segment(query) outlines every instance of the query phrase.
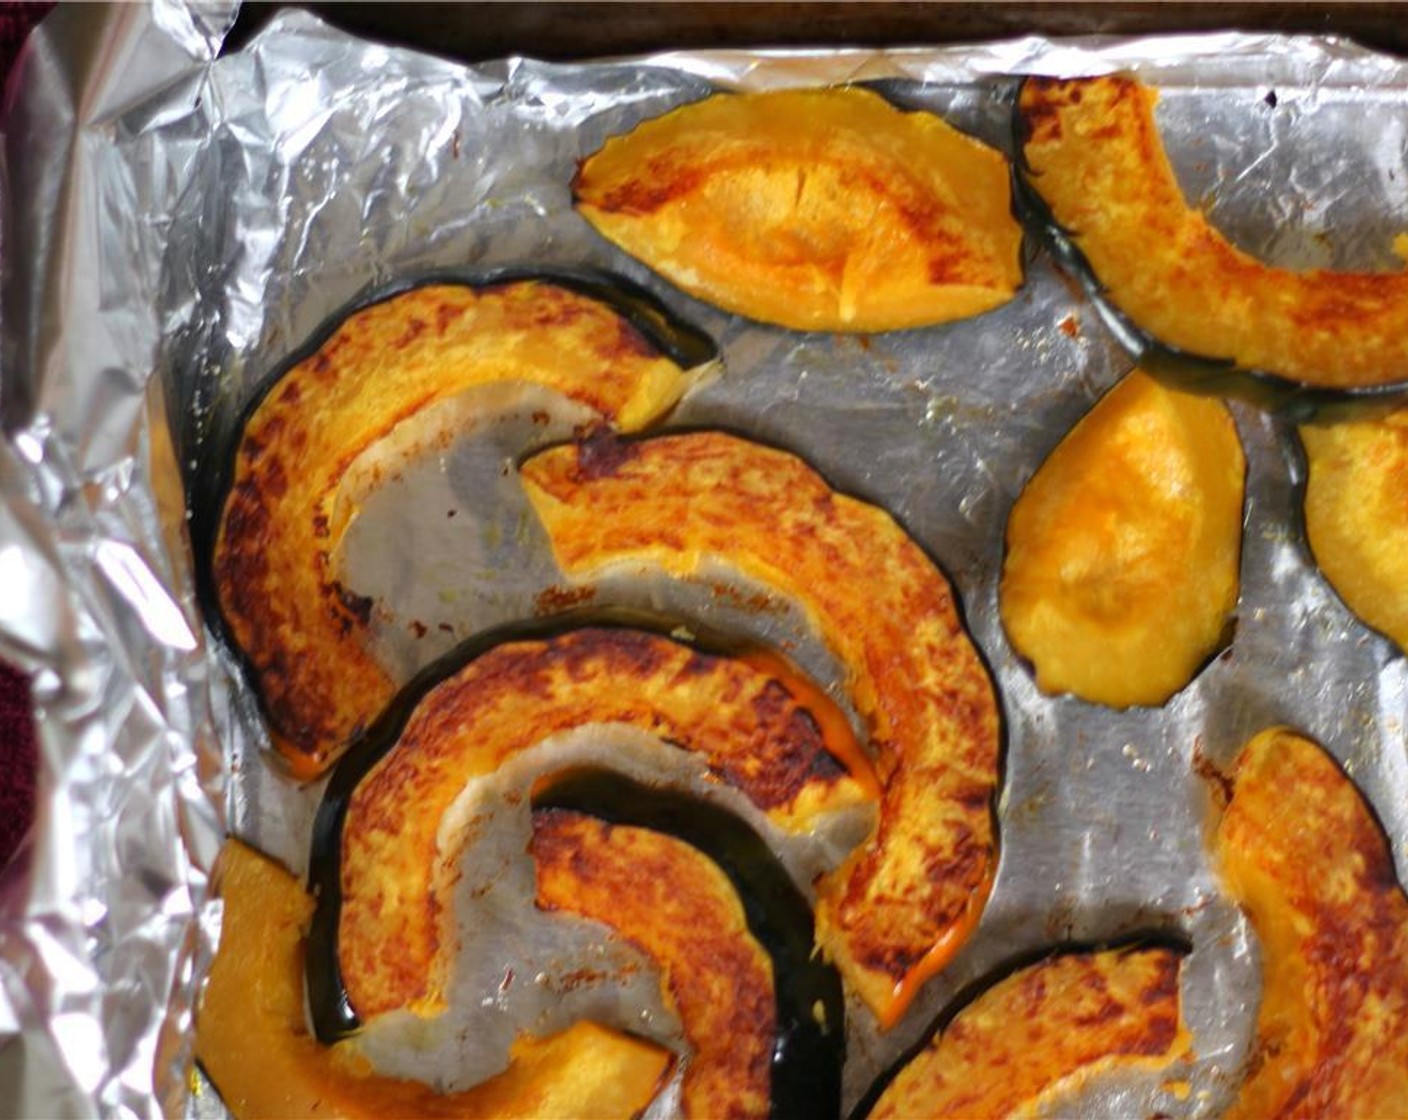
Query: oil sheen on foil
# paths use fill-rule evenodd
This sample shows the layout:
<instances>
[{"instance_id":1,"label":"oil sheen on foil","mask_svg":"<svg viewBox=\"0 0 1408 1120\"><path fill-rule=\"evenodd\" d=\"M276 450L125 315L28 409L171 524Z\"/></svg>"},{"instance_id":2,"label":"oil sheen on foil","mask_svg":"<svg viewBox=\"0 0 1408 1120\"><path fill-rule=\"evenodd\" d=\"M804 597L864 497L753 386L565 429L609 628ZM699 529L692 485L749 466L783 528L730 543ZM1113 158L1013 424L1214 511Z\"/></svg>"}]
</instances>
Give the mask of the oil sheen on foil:
<instances>
[{"instance_id":1,"label":"oil sheen on foil","mask_svg":"<svg viewBox=\"0 0 1408 1120\"><path fill-rule=\"evenodd\" d=\"M182 522L182 486L229 444L239 413L270 372L332 313L371 286L439 267L589 263L633 278L718 342L723 366L662 427L721 426L800 453L836 488L887 508L950 575L1000 692L1007 731L999 877L979 930L897 1030L883 1036L852 1006L845 1090L848 1107L956 994L1014 957L1059 942L1111 939L1139 930L1181 931L1194 945L1183 983L1194 1054L1161 1074L1106 1078L1080 1102L1086 1115L1215 1116L1237 1089L1259 995L1256 938L1213 880L1204 848L1211 800L1194 762L1225 763L1256 730L1286 722L1322 741L1343 761L1386 825L1402 878L1408 858L1404 659L1351 617L1316 572L1295 526L1294 462L1285 422L1234 404L1249 467L1240 600L1233 644L1163 709L1120 712L1039 693L1000 628L995 594L1007 514L1020 488L1088 406L1130 366L1074 285L1028 242L1025 285L1009 305L964 323L861 338L791 332L741 320L687 297L603 241L572 211L568 185L578 160L636 122L719 89L871 81L900 106L929 109L1008 153L1011 76L1135 70L1163 93L1157 115L1183 188L1242 249L1287 266L1392 267L1391 241L1408 226L1408 67L1337 41L1231 35L872 51L690 53L600 64L552 65L517 59L471 67L356 40L296 11L282 14L244 51L211 62L228 10L170 4L105 14L98 29L69 13L43 27L6 128L12 223L6 227L3 409L15 446L0 449L0 559L26 605L0 614L4 651L38 673L45 801L27 861L9 871L0 902L0 1084L0 1111L223 1114L207 1084L188 1101L191 1007L220 917L204 883L225 826L302 871L318 788L295 789L268 767L253 697L197 617ZM476 630L527 614L560 577L504 466L527 447L531 403L508 394L452 446L409 466L368 502L345 542L345 583L376 601L376 651L402 677ZM664 581L623 586L612 594L788 645L807 669L836 690L839 669L785 603L762 612Z\"/></svg>"}]
</instances>

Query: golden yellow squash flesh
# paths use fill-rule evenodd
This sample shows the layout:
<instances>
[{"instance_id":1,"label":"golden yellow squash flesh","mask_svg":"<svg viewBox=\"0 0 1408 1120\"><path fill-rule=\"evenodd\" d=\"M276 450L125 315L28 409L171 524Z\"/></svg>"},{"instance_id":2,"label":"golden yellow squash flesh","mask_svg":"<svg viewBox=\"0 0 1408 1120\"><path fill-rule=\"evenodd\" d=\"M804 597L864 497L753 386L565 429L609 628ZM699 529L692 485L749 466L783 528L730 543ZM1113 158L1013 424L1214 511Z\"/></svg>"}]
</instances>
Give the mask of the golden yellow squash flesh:
<instances>
[{"instance_id":1,"label":"golden yellow squash flesh","mask_svg":"<svg viewBox=\"0 0 1408 1120\"><path fill-rule=\"evenodd\" d=\"M1159 705L1185 686L1222 639L1237 605L1245 461L1232 417L1221 401L1174 392L1136 369L1108 392L1062 441L1028 483L1011 511L999 598L1002 620L1014 647L1034 665L1039 686L1047 693L1068 693L1109 706Z\"/></svg>"},{"instance_id":2,"label":"golden yellow squash flesh","mask_svg":"<svg viewBox=\"0 0 1408 1120\"><path fill-rule=\"evenodd\" d=\"M864 332L921 326L976 315L1008 301L1021 284L1020 229L1011 214L1008 169L1003 156L926 112L902 112L874 93L854 87L715 95L641 124L584 161L573 183L578 210L604 236L694 296L748 317L801 330Z\"/></svg>"},{"instance_id":3,"label":"golden yellow squash flesh","mask_svg":"<svg viewBox=\"0 0 1408 1120\"><path fill-rule=\"evenodd\" d=\"M1272 728L1251 739L1234 766L1231 797L1217 830L1214 853L1224 884L1250 918L1261 946L1263 991L1250 1070L1228 1120L1408 1116L1408 899L1398 881L1388 842L1372 811L1339 766L1318 744L1288 729Z\"/></svg>"},{"instance_id":4,"label":"golden yellow squash flesh","mask_svg":"<svg viewBox=\"0 0 1408 1120\"><path fill-rule=\"evenodd\" d=\"M1382 417L1324 425L1308 425L1299 429L1308 467L1304 499L1305 524L1309 543L1320 570L1352 611L1365 622L1388 636L1403 649L1408 649L1408 412L1397 411Z\"/></svg>"},{"instance_id":5,"label":"golden yellow squash flesh","mask_svg":"<svg viewBox=\"0 0 1408 1120\"><path fill-rule=\"evenodd\" d=\"M522 465L522 480L564 571L578 581L624 566L688 577L719 562L795 601L847 670L855 708L868 723L882 790L879 825L845 863L818 883L817 939L842 976L888 1027L899 1018L922 983L945 965L976 925L990 890L998 856L993 807L998 779L999 719L992 683L962 624L947 579L885 511L835 492L799 458L724 434L704 432L639 441L591 440L542 452Z\"/></svg>"},{"instance_id":6,"label":"golden yellow squash flesh","mask_svg":"<svg viewBox=\"0 0 1408 1120\"><path fill-rule=\"evenodd\" d=\"M1018 971L977 997L899 1073L870 1113L870 1120L942 1120L969 1120L1031 1115L1111 1068L1162 1068L1186 1049L1189 1037L1182 1023L1179 989L1181 954L1161 947L1059 955Z\"/></svg>"},{"instance_id":7,"label":"golden yellow squash flesh","mask_svg":"<svg viewBox=\"0 0 1408 1120\"><path fill-rule=\"evenodd\" d=\"M661 968L663 992L677 1010L692 1052L686 1060L681 1091L684 1115L695 1120L746 1120L769 1115L772 1050L777 1027L772 966L768 956L749 931L742 905L728 878L710 859L680 840L647 829L611 824L564 810L541 810L534 813L531 851L537 868L537 903L544 909L571 913L600 922L639 948Z\"/></svg>"},{"instance_id":8,"label":"golden yellow squash flesh","mask_svg":"<svg viewBox=\"0 0 1408 1120\"><path fill-rule=\"evenodd\" d=\"M353 736L376 717L395 691L394 683L365 647L372 602L352 596L339 581L331 559L350 512L336 507L339 484L356 458L417 413L475 387L503 381L552 389L628 430L647 423L671 407L689 383L684 373L615 309L578 291L544 281L517 281L478 288L457 284L427 284L363 308L346 319L312 355L290 368L257 405L242 433L213 551L213 580L222 617L253 672L273 740L296 777L320 774Z\"/></svg>"},{"instance_id":9,"label":"golden yellow squash flesh","mask_svg":"<svg viewBox=\"0 0 1408 1120\"><path fill-rule=\"evenodd\" d=\"M1030 78L1023 83L1018 104L1026 178L1079 251L1107 298L1157 343L1206 358L1229 360L1242 369L1273 374L1300 384L1330 389L1366 387L1408 380L1408 273L1299 272L1264 264L1230 244L1183 195L1163 147L1153 115L1157 93L1127 76L1075 79Z\"/></svg>"},{"instance_id":10,"label":"golden yellow squash flesh","mask_svg":"<svg viewBox=\"0 0 1408 1120\"><path fill-rule=\"evenodd\" d=\"M403 1007L424 1015L442 1010L456 936L446 925L454 911L451 894L467 841L443 835L447 812L472 782L491 774L510 757L561 733L589 725L621 725L645 732L699 756L717 781L740 790L783 831L804 832L824 813L862 804L875 797L871 768L843 720L816 719L793 681L745 660L704 654L658 635L625 629L587 628L545 640L498 645L434 688L417 706L392 749L366 774L352 795L342 833L342 902L338 922L342 981L360 1019Z\"/></svg>"},{"instance_id":11,"label":"golden yellow squash flesh","mask_svg":"<svg viewBox=\"0 0 1408 1120\"><path fill-rule=\"evenodd\" d=\"M221 940L197 1018L196 1053L236 1120L411 1117L543 1120L626 1119L638 1115L659 1090L673 1062L668 1050L585 1021L543 1040L523 1035L514 1046L507 1071L465 1092L441 1095L420 1083L375 1075L347 1043L325 1048L311 1037L304 1014L303 941L314 903L286 870L237 841L229 841L220 858L217 886L224 903Z\"/></svg>"}]
</instances>

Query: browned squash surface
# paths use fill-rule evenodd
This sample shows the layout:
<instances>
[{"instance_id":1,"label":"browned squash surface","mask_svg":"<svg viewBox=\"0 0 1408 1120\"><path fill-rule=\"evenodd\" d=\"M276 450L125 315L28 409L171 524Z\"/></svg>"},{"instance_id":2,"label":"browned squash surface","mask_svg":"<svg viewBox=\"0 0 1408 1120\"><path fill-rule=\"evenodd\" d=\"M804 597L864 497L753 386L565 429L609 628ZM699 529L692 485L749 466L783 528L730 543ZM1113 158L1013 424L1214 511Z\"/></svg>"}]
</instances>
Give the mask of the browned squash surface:
<instances>
[{"instance_id":1,"label":"browned squash surface","mask_svg":"<svg viewBox=\"0 0 1408 1120\"><path fill-rule=\"evenodd\" d=\"M273 738L296 777L316 776L391 697L396 686L364 646L371 602L355 598L339 583L330 558L353 511L335 508L339 482L360 454L392 433L399 423L438 402L490 382L522 382L555 390L627 429L642 426L671 406L687 385L682 372L612 308L575 292L546 282L522 281L477 289L459 284L419 287L352 314L314 354L291 369L259 404L244 429L213 556L214 580L223 614L235 641L252 664Z\"/></svg>"},{"instance_id":2,"label":"browned squash surface","mask_svg":"<svg viewBox=\"0 0 1408 1120\"><path fill-rule=\"evenodd\" d=\"M509 643L483 654L428 694L415 710L396 744L361 781L351 799L342 837L342 905L339 918L341 975L354 1008L363 1019L398 1007L429 1014L442 1007L455 935L442 927L454 910L449 895L465 842L438 839L445 814L471 780L492 773L507 758L555 734L590 724L624 724L658 736L680 749L700 754L719 781L736 787L783 829L804 832L819 814L873 799L875 778L843 719L818 721L781 677L744 660L703 654L658 635L622 629L589 628L544 641Z\"/></svg>"},{"instance_id":3,"label":"browned squash surface","mask_svg":"<svg viewBox=\"0 0 1408 1120\"><path fill-rule=\"evenodd\" d=\"M1251 919L1261 945L1263 989L1254 1050L1245 1083L1228 1117L1232 1120L1339 1117L1408 1117L1408 898L1399 884L1386 837L1367 804L1333 759L1316 743L1292 731L1274 727L1252 738L1236 763L1231 797L1216 834L1215 854L1225 886Z\"/></svg>"},{"instance_id":4,"label":"browned squash surface","mask_svg":"<svg viewBox=\"0 0 1408 1120\"><path fill-rule=\"evenodd\" d=\"M1047 693L1067 693L1114 707L1161 704L1186 684L1220 641L1237 605L1245 461L1232 417L1221 401L1174 392L1136 369L1104 396L1063 440L1028 483L1011 512L1000 592L1001 617L1015 648L1034 665L1039 686Z\"/></svg>"},{"instance_id":5,"label":"browned squash surface","mask_svg":"<svg viewBox=\"0 0 1408 1120\"><path fill-rule=\"evenodd\" d=\"M721 561L795 601L848 670L853 703L869 725L882 789L879 826L840 868L818 883L817 938L827 955L885 1025L896 1022L922 983L945 965L975 926L989 892L997 861L993 803L998 779L999 723L993 685L963 628L946 578L883 510L836 493L804 463L790 455L720 433L706 432L631 442L597 439L544 452L523 464L522 479L563 568L573 579L587 579L615 565L640 565L687 578L706 561Z\"/></svg>"},{"instance_id":6,"label":"browned squash surface","mask_svg":"<svg viewBox=\"0 0 1408 1120\"><path fill-rule=\"evenodd\" d=\"M691 1049L683 1073L683 1113L694 1120L741 1120L769 1115L772 1049L777 1026L771 961L748 929L742 904L725 874L705 856L680 840L645 829L610 824L565 810L540 810L534 814L532 852L537 868L537 901L545 909L573 913L602 923L639 948L661 967L663 990L677 1010Z\"/></svg>"},{"instance_id":7,"label":"browned squash surface","mask_svg":"<svg viewBox=\"0 0 1408 1120\"><path fill-rule=\"evenodd\" d=\"M573 185L579 210L603 235L693 295L741 315L801 330L876 331L926 325L975 315L1008 301L1021 284L1020 229L1011 214L1008 169L1003 156L926 112L902 112L874 93L856 87L715 95L644 123L607 143L581 165Z\"/></svg>"},{"instance_id":8,"label":"browned squash surface","mask_svg":"<svg viewBox=\"0 0 1408 1120\"><path fill-rule=\"evenodd\" d=\"M302 1117L416 1117L529 1120L633 1117L643 1110L661 1086L673 1062L669 1053L658 1046L585 1021L544 1040L523 1035L513 1048L511 1065L504 1073L468 1091L442 1096L421 1083L374 1075L347 1042L328 1048L311 1038L304 1014L303 939L314 903L294 877L272 861L234 840L221 853L217 885L225 904L221 938L197 1020L196 1053L236 1120L291 1120Z\"/></svg>"},{"instance_id":9,"label":"browned squash surface","mask_svg":"<svg viewBox=\"0 0 1408 1120\"><path fill-rule=\"evenodd\" d=\"M1325 425L1308 425L1299 429L1308 467L1304 501L1305 522L1309 543L1319 568L1352 611L1371 626L1393 639L1401 648L1408 649L1408 411L1396 411L1383 417Z\"/></svg>"},{"instance_id":10,"label":"browned squash surface","mask_svg":"<svg viewBox=\"0 0 1408 1120\"><path fill-rule=\"evenodd\" d=\"M1171 949L1149 948L1054 956L1017 972L980 995L898 1074L870 1114L871 1120L911 1120L915 1118L974 1120L1027 1115L1078 1089L1091 1078L1116 1067L1162 1068L1186 1049L1189 1037L1182 1023L1179 989L1181 955Z\"/></svg>"},{"instance_id":11,"label":"browned squash surface","mask_svg":"<svg viewBox=\"0 0 1408 1120\"><path fill-rule=\"evenodd\" d=\"M1238 366L1325 388L1353 388L1408 379L1408 273L1297 272L1264 264L1231 245L1183 195L1164 150L1153 116L1157 93L1126 76L1062 80L1034 78L1023 83L1020 99L1024 157L1033 185L1085 257L1110 300L1159 342L1199 356L1231 360Z\"/></svg>"}]
</instances>

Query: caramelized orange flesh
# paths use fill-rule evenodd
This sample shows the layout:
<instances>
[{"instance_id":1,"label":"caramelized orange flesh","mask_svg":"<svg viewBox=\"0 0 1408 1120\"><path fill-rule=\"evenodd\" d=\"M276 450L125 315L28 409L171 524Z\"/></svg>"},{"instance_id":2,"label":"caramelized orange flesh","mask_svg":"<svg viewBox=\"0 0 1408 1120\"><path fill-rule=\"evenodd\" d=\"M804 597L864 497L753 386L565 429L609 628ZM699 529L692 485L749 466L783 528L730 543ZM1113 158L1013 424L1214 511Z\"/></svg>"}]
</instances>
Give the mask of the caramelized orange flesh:
<instances>
[{"instance_id":1,"label":"caramelized orange flesh","mask_svg":"<svg viewBox=\"0 0 1408 1120\"><path fill-rule=\"evenodd\" d=\"M688 292L732 312L795 329L862 332L914 327L976 315L1008 301L1021 284L1020 229L1011 214L1008 169L1003 156L926 112L902 112L875 94L857 87L716 95L673 111L612 140L582 164L573 185L579 211L606 237Z\"/></svg>"},{"instance_id":2,"label":"caramelized orange flesh","mask_svg":"<svg viewBox=\"0 0 1408 1120\"><path fill-rule=\"evenodd\" d=\"M1249 741L1235 765L1231 798L1216 833L1215 856L1226 888L1245 910L1261 943L1263 994L1257 1022L1256 1046L1241 1093L1227 1116L1232 1119L1408 1116L1408 898L1397 880L1388 842L1373 813L1335 761L1319 745L1290 730L1274 727Z\"/></svg>"},{"instance_id":3,"label":"caramelized orange flesh","mask_svg":"<svg viewBox=\"0 0 1408 1120\"><path fill-rule=\"evenodd\" d=\"M705 1120L742 1120L769 1115L772 1048L777 1026L771 961L748 929L742 905L727 877L711 860L682 841L647 829L609 824L565 810L541 810L534 813L532 851L537 868L537 901L544 909L568 912L599 922L638 947L661 967L663 992L677 1010L692 1052L686 1062L681 1090L685 1116Z\"/></svg>"},{"instance_id":4,"label":"caramelized orange flesh","mask_svg":"<svg viewBox=\"0 0 1408 1120\"><path fill-rule=\"evenodd\" d=\"M716 779L739 790L784 831L805 832L822 814L874 800L874 776L851 777L838 756L864 762L844 720L828 721L829 735L780 677L739 659L703 654L658 635L628 630L590 628L542 641L512 643L493 648L433 690L420 702L395 745L362 780L351 799L342 837L342 904L339 924L342 977L353 1006L363 1020L401 1006L426 1015L441 1009L456 936L446 925L454 911L450 894L466 841L441 837L446 814L471 781L492 773L508 758L559 733L594 724L621 724L658 736L678 749L698 754Z\"/></svg>"},{"instance_id":5,"label":"caramelized orange flesh","mask_svg":"<svg viewBox=\"0 0 1408 1120\"><path fill-rule=\"evenodd\" d=\"M1080 1088L1092 1078L1115 1068L1163 1068L1187 1048L1189 1037L1182 1024L1179 985L1181 955L1169 949L1151 948L1056 956L1019 971L978 996L899 1073L870 1114L871 1120L906 1120L913 1117L960 1120L1032 1114Z\"/></svg>"},{"instance_id":6,"label":"caramelized orange flesh","mask_svg":"<svg viewBox=\"0 0 1408 1120\"><path fill-rule=\"evenodd\" d=\"M849 672L854 705L870 727L882 791L879 826L839 869L818 882L817 937L824 951L886 1026L899 1019L922 978L940 969L964 941L985 905L998 855L992 811L999 759L999 717L991 681L961 624L948 582L885 511L838 494L796 457L719 433L705 432L636 442L590 442L553 449L529 460L521 470L526 490L551 539L558 562L573 579L588 579L614 567L637 566L688 578L707 561L720 561L795 601Z\"/></svg>"},{"instance_id":7,"label":"caramelized orange flesh","mask_svg":"<svg viewBox=\"0 0 1408 1120\"><path fill-rule=\"evenodd\" d=\"M1408 411L1396 411L1383 417L1325 425L1308 425L1299 429L1309 468L1303 506L1308 540L1320 570L1354 613L1371 626L1393 639L1401 648L1408 649Z\"/></svg>"},{"instance_id":8,"label":"caramelized orange flesh","mask_svg":"<svg viewBox=\"0 0 1408 1120\"><path fill-rule=\"evenodd\" d=\"M236 1120L342 1117L374 1119L383 1117L488 1118L621 1118L637 1116L658 1092L673 1062L670 1053L658 1046L584 1021L543 1040L524 1035L513 1047L511 1064L503 1073L468 1091L440 1096L423 1083L376 1076L347 1042L326 1048L312 1039L305 1019L303 989L303 939L314 903L287 871L235 840L222 851L217 885L225 904L221 938L197 1020L196 1053Z\"/></svg>"},{"instance_id":9,"label":"caramelized orange flesh","mask_svg":"<svg viewBox=\"0 0 1408 1120\"><path fill-rule=\"evenodd\" d=\"M441 284L417 288L356 312L312 355L287 372L256 408L243 432L213 557L215 587L229 630L253 667L273 739L295 775L304 779L321 773L355 733L372 720L392 696L396 685L366 650L366 634L372 602L353 597L338 581L331 558L350 513L335 507L340 483L359 455L391 436L400 423L471 388L504 381L553 389L630 431L668 410L688 384L682 370L660 354L616 311L581 294L544 282L524 281L483 288Z\"/></svg>"},{"instance_id":10,"label":"caramelized orange flesh","mask_svg":"<svg viewBox=\"0 0 1408 1120\"><path fill-rule=\"evenodd\" d=\"M1039 686L1047 693L1067 693L1114 707L1161 704L1186 684L1221 641L1237 604L1245 461L1232 417L1221 401L1174 392L1136 369L1101 399L1062 441L1029 482L1011 511L1000 594L1001 617L1015 648L1034 665Z\"/></svg>"},{"instance_id":11,"label":"caramelized orange flesh","mask_svg":"<svg viewBox=\"0 0 1408 1120\"><path fill-rule=\"evenodd\" d=\"M1267 372L1309 385L1341 389L1392 383L1408 378L1408 273L1298 272L1267 265L1232 246L1183 196L1158 134L1153 111L1158 94L1129 77L1109 76L1083 79L1029 79L1023 84L1019 106L1030 182L1077 245L1110 300L1159 342L1205 358L1228 359L1245 369Z\"/></svg>"}]
</instances>

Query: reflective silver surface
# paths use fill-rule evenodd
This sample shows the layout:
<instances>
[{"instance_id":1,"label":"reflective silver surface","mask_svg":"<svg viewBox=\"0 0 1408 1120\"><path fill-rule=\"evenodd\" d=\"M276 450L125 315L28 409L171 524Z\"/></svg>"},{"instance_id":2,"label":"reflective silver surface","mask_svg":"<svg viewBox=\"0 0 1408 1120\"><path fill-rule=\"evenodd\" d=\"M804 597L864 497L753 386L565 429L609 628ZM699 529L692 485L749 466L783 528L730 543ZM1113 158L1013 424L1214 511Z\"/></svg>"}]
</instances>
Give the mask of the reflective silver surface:
<instances>
[{"instance_id":1,"label":"reflective silver surface","mask_svg":"<svg viewBox=\"0 0 1408 1120\"><path fill-rule=\"evenodd\" d=\"M1249 406L1234 405L1249 464L1241 606L1233 645L1163 710L1120 712L1040 694L1007 643L996 614L996 584L1007 512L1023 484L1077 418L1129 365L1076 289L1030 248L1026 285L1010 305L965 323L862 339L790 332L743 321L686 297L602 241L569 207L574 163L611 135L710 89L875 80L900 105L932 109L988 142L1007 148L1011 73L1092 73L1130 65L1164 91L1158 114L1180 181L1238 245L1279 264L1392 267L1391 237L1408 228L1408 66L1337 41L1230 35L1072 43L1031 39L967 48L881 52L701 53L574 67L513 60L473 68L357 41L295 11L280 16L245 52L212 62L232 10L222 5L164 5L55 13L38 33L6 126L2 407L14 444L0 449L0 643L36 676L42 758L41 814L26 858L6 871L0 896L0 1114L219 1112L207 1089L187 1105L191 1005L220 915L204 888L225 823L301 869L316 789L296 790L266 767L253 700L198 618L184 535L182 481L227 447L242 407L269 373L328 316L367 286L433 267L558 262L595 264L633 277L720 342L726 372L692 394L665 427L722 425L798 452L840 489L888 508L950 573L1000 690L1008 728L1000 874L979 932L896 1031L880 1037L853 1006L846 1095L851 1101L959 990L1017 955L1063 939L1096 940L1145 929L1183 932L1195 944L1183 988L1196 1056L1164 1076L1109 1078L1082 1103L1090 1114L1211 1116L1235 1090L1258 996L1255 938L1212 878L1203 846L1210 804L1195 758L1226 762L1263 725L1285 721L1320 739L1344 762L1387 826L1401 875L1408 863L1405 661L1352 618L1317 574L1297 533L1287 429ZM467 633L524 611L556 576L539 537L513 537L531 558L509 582L493 548L470 573L444 558L475 553L495 518L515 518L513 484L479 485L525 447L511 419L486 421L443 455L409 465L394 490L370 501L347 544L351 589L377 597L378 654L405 673ZM620 591L796 643L805 664L833 684L837 669L792 615L711 609L700 593L656 582ZM418 517L452 499L477 517Z\"/></svg>"}]
</instances>

